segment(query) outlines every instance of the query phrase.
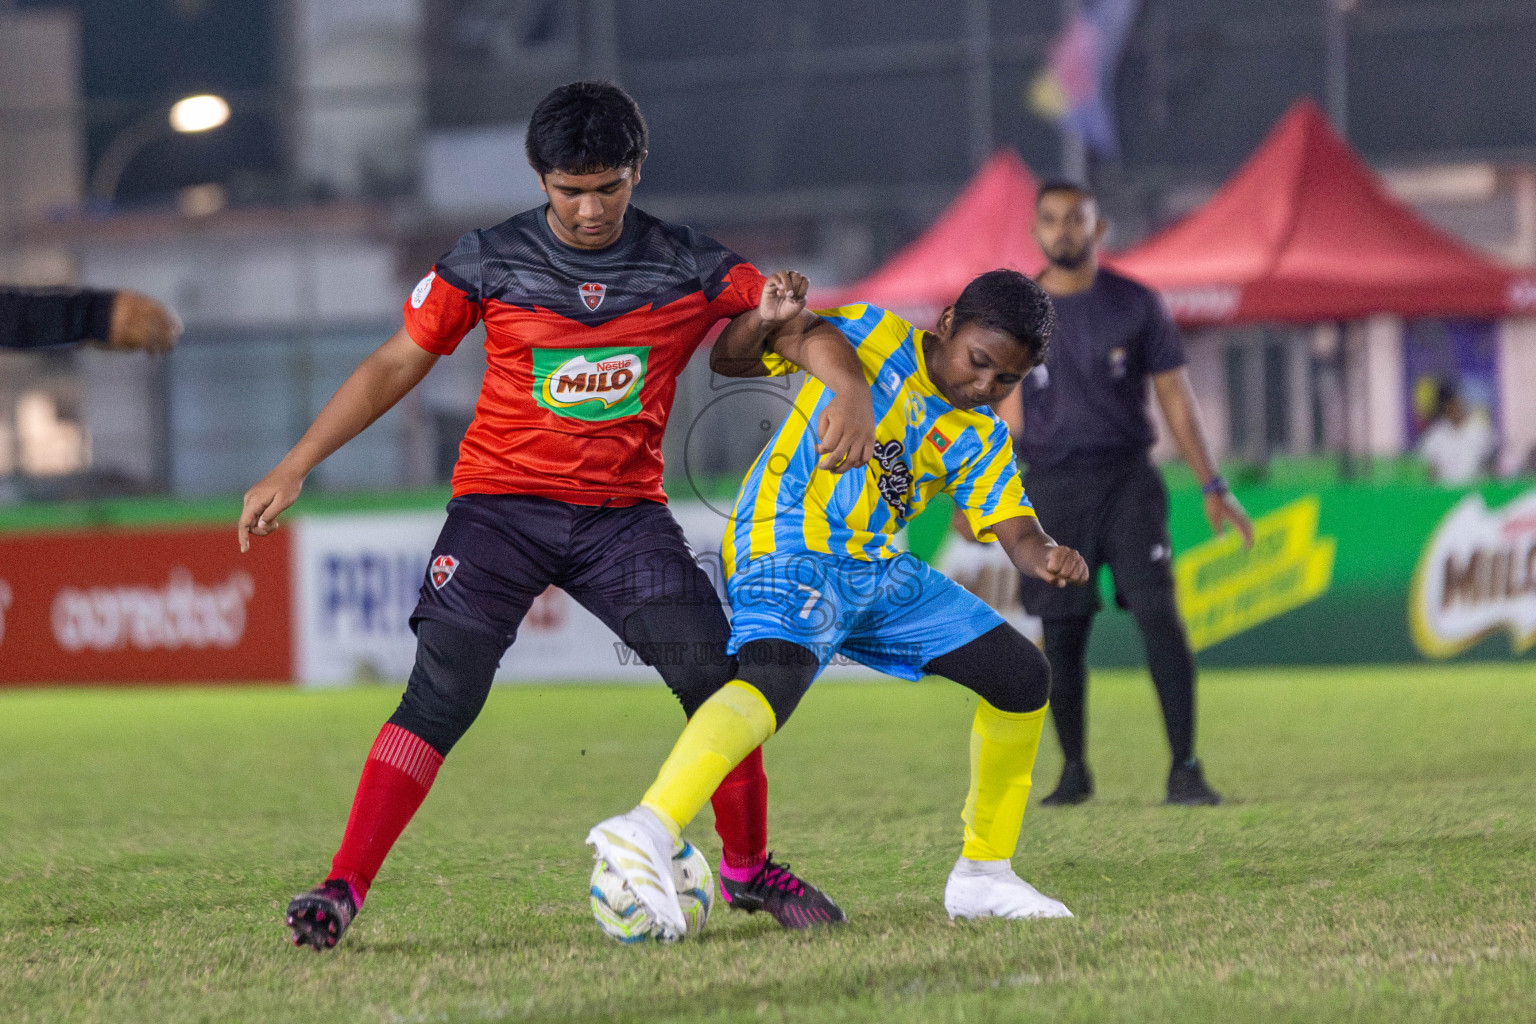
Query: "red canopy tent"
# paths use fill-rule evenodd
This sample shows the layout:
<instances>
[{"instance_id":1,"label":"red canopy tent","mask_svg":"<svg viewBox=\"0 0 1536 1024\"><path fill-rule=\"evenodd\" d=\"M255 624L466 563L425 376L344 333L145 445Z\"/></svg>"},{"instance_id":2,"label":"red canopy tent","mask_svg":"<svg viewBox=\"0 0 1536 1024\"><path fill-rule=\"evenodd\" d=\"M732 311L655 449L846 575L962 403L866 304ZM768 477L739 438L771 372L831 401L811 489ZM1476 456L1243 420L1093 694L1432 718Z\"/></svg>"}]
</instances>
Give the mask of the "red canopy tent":
<instances>
[{"instance_id":1,"label":"red canopy tent","mask_svg":"<svg viewBox=\"0 0 1536 1024\"><path fill-rule=\"evenodd\" d=\"M1162 291L1177 321L1187 325L1268 322L1304 323L1353 319L1371 315L1502 317L1536 308L1536 282L1494 262L1429 225L1391 195L1357 154L1336 134L1319 108L1309 99L1294 104L1255 153L1209 202L1181 221L1109 261L1113 267Z\"/></svg>"},{"instance_id":2,"label":"red canopy tent","mask_svg":"<svg viewBox=\"0 0 1536 1024\"><path fill-rule=\"evenodd\" d=\"M1043 259L1031 235L1037 182L1016 152L1005 148L994 154L937 220L920 237L895 254L885 265L859 282L813 293L812 304L823 308L857 300L890 309L935 311L955 300L968 282L983 272L1007 266L1033 275L1043 266Z\"/></svg>"}]
</instances>

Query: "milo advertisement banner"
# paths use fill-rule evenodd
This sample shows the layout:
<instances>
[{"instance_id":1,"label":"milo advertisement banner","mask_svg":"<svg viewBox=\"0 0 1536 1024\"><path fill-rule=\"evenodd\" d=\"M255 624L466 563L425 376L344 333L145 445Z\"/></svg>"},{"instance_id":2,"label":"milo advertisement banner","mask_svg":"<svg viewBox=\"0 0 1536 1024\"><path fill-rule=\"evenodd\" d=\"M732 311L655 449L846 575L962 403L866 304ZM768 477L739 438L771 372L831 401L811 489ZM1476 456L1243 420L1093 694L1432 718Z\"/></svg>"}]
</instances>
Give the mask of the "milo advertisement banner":
<instances>
[{"instance_id":1,"label":"milo advertisement banner","mask_svg":"<svg viewBox=\"0 0 1536 1024\"><path fill-rule=\"evenodd\" d=\"M1173 491L1170 524L1176 551L1174 569L1180 607L1200 663L1213 666L1396 663L1453 659L1536 659L1536 487L1528 482L1489 484L1469 491L1418 485L1358 485L1320 489L1254 487L1237 494L1255 520L1255 543L1247 550L1234 534L1211 537L1198 491ZM1142 666L1146 660L1140 637L1129 615L1111 610L1096 619L1090 650L1092 663L1103 666ZM1112 583L1106 571L1101 579L1106 608L1114 608Z\"/></svg>"},{"instance_id":2,"label":"milo advertisement banner","mask_svg":"<svg viewBox=\"0 0 1536 1024\"><path fill-rule=\"evenodd\" d=\"M1468 494L1448 512L1423 549L1411 589L1409 619L1414 643L1427 658L1450 658L1472 648L1485 638L1503 632L1514 654L1526 653L1536 641L1536 493L1535 489L1500 508L1490 510L1481 494Z\"/></svg>"}]
</instances>

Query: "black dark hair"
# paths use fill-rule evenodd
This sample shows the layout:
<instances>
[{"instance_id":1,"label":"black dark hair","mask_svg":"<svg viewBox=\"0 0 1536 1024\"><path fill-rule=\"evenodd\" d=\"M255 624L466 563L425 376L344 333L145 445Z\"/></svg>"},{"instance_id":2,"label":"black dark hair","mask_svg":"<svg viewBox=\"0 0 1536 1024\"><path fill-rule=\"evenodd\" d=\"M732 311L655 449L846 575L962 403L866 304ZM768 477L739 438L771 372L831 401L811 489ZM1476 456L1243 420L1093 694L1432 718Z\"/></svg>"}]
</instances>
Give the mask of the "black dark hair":
<instances>
[{"instance_id":1,"label":"black dark hair","mask_svg":"<svg viewBox=\"0 0 1536 1024\"><path fill-rule=\"evenodd\" d=\"M614 83L595 81L579 81L555 88L540 101L531 116L526 137L526 153L530 164L541 177L553 171L581 174L638 165L647 155L648 129L636 101Z\"/></svg>"},{"instance_id":2,"label":"black dark hair","mask_svg":"<svg viewBox=\"0 0 1536 1024\"><path fill-rule=\"evenodd\" d=\"M954 305L952 328L957 329L966 323L974 323L1009 334L1030 350L1033 366L1043 362L1056 324L1056 316L1052 302L1043 288L1024 274L1008 269L998 269L980 275L968 284Z\"/></svg>"},{"instance_id":3,"label":"black dark hair","mask_svg":"<svg viewBox=\"0 0 1536 1024\"><path fill-rule=\"evenodd\" d=\"M1036 198L1037 205L1047 194L1067 192L1075 194L1083 198L1097 202L1097 195L1084 184L1068 179L1061 178L1047 180L1039 186Z\"/></svg>"}]
</instances>

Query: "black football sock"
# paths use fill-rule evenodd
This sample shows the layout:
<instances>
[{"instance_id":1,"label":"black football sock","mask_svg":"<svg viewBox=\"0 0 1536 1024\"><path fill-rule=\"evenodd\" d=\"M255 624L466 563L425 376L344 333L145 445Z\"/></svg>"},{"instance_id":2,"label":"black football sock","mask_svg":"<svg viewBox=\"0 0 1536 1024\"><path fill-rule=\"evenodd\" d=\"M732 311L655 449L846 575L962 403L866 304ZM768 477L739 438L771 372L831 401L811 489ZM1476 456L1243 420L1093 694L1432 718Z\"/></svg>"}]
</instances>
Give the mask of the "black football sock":
<instances>
[{"instance_id":1,"label":"black football sock","mask_svg":"<svg viewBox=\"0 0 1536 1024\"><path fill-rule=\"evenodd\" d=\"M1144 640L1149 667L1162 710L1173 764L1188 765L1194 754L1195 704L1195 665L1183 625L1170 601L1169 607L1138 611L1135 616Z\"/></svg>"},{"instance_id":2,"label":"black football sock","mask_svg":"<svg viewBox=\"0 0 1536 1024\"><path fill-rule=\"evenodd\" d=\"M1044 620L1044 649L1051 668L1050 703L1052 718L1064 756L1067 761L1083 762L1085 755L1086 688L1087 680L1086 653L1092 620L1090 616Z\"/></svg>"}]
</instances>

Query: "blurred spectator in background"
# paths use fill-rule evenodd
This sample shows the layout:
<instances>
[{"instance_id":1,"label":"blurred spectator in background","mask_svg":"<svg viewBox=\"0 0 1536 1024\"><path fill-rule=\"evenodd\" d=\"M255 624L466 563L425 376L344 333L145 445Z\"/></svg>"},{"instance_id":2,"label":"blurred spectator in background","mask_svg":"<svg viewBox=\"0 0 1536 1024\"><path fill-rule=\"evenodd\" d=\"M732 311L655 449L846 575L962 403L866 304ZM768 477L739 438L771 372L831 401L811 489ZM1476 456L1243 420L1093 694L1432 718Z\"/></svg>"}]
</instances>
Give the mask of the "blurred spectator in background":
<instances>
[{"instance_id":1,"label":"blurred spectator in background","mask_svg":"<svg viewBox=\"0 0 1536 1024\"><path fill-rule=\"evenodd\" d=\"M1419 442L1418 452L1425 461L1431 481L1448 486L1460 486L1474 483L1487 475L1497 448L1495 434L1486 414L1480 409L1468 409L1454 382L1441 380L1437 388L1433 415Z\"/></svg>"},{"instance_id":2,"label":"blurred spectator in background","mask_svg":"<svg viewBox=\"0 0 1536 1024\"><path fill-rule=\"evenodd\" d=\"M87 342L99 343L113 349L163 352L173 347L183 327L176 315L154 299L136 292L70 288L40 289L0 287L0 349L42 349Z\"/></svg>"}]
</instances>

